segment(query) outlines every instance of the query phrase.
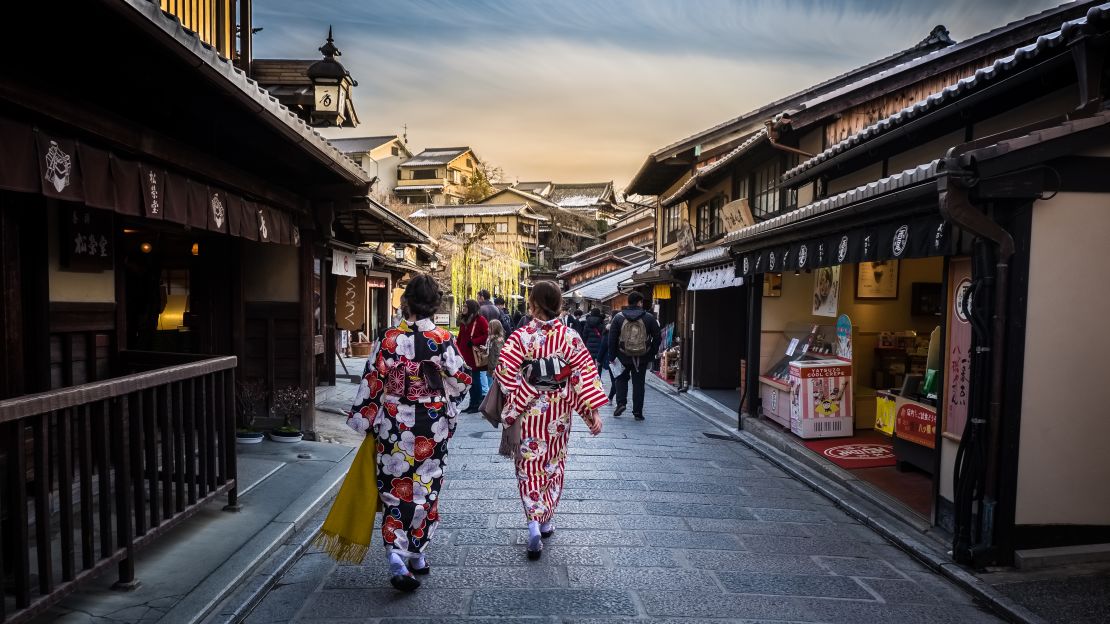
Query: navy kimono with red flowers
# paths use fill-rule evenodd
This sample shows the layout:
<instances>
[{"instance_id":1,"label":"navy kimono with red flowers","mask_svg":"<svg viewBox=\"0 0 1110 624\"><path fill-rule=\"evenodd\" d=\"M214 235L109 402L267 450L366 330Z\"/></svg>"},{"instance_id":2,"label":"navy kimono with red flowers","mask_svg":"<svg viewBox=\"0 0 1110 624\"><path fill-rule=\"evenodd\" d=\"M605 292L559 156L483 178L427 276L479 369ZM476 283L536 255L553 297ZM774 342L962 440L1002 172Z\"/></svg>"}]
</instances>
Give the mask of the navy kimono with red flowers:
<instances>
[{"instance_id":1,"label":"navy kimono with red flowers","mask_svg":"<svg viewBox=\"0 0 1110 624\"><path fill-rule=\"evenodd\" d=\"M431 539L439 520L439 493L446 464L449 440L453 434L459 410L458 403L466 396L472 379L450 333L423 318L411 327L405 323L388 330L369 361L347 424L357 431L368 432L376 437L378 490L384 508L382 533L386 548L404 557L420 556ZM441 375L443 390L429 389L428 374Z\"/></svg>"}]
</instances>

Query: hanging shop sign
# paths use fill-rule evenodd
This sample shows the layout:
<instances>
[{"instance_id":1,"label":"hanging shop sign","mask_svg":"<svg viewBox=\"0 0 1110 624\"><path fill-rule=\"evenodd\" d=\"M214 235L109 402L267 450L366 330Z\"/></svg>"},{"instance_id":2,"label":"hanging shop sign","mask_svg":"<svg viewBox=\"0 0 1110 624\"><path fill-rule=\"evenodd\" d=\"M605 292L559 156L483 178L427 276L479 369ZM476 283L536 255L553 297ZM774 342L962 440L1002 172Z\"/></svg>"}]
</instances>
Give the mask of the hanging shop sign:
<instances>
[{"instance_id":1,"label":"hanging shop sign","mask_svg":"<svg viewBox=\"0 0 1110 624\"><path fill-rule=\"evenodd\" d=\"M381 277L367 277L367 286L370 288L380 289L384 289L388 287L388 283L386 279Z\"/></svg>"},{"instance_id":2,"label":"hanging shop sign","mask_svg":"<svg viewBox=\"0 0 1110 624\"><path fill-rule=\"evenodd\" d=\"M336 301L336 323L338 328L353 331L361 330L365 322L367 303L367 293L363 281L356 277L341 276L337 277L335 293Z\"/></svg>"},{"instance_id":3,"label":"hanging shop sign","mask_svg":"<svg viewBox=\"0 0 1110 624\"><path fill-rule=\"evenodd\" d=\"M728 263L717 266L693 270L687 289L691 291L706 290L713 290L744 285L743 278L736 275L736 269L733 263Z\"/></svg>"},{"instance_id":4,"label":"hanging shop sign","mask_svg":"<svg viewBox=\"0 0 1110 624\"><path fill-rule=\"evenodd\" d=\"M744 276L770 272L803 271L849 263L871 262L950 255L955 252L957 240L952 228L938 215L928 215L905 220L861 227L832 235L805 239L786 244L754 249L739 254L736 264L737 275Z\"/></svg>"},{"instance_id":5,"label":"hanging shop sign","mask_svg":"<svg viewBox=\"0 0 1110 624\"><path fill-rule=\"evenodd\" d=\"M81 206L72 208L67 207L59 212L60 222L59 261L62 268L74 271L103 271L112 269L114 244L112 225L112 213Z\"/></svg>"},{"instance_id":6,"label":"hanging shop sign","mask_svg":"<svg viewBox=\"0 0 1110 624\"><path fill-rule=\"evenodd\" d=\"M962 435L967 419L970 395L972 328L968 314L971 282L971 260L967 258L958 258L950 260L948 283L950 288L948 317L946 328L947 350L947 362L945 368L946 381L944 395L945 406L944 415L944 432L958 437Z\"/></svg>"},{"instance_id":7,"label":"hanging shop sign","mask_svg":"<svg viewBox=\"0 0 1110 624\"><path fill-rule=\"evenodd\" d=\"M356 263L354 254L338 250L333 250L332 256L332 274L353 277L357 276L356 267Z\"/></svg>"},{"instance_id":8,"label":"hanging shop sign","mask_svg":"<svg viewBox=\"0 0 1110 624\"><path fill-rule=\"evenodd\" d=\"M667 300L671 299L671 288L670 284L656 284L653 288L653 294L652 298L655 300Z\"/></svg>"}]
</instances>

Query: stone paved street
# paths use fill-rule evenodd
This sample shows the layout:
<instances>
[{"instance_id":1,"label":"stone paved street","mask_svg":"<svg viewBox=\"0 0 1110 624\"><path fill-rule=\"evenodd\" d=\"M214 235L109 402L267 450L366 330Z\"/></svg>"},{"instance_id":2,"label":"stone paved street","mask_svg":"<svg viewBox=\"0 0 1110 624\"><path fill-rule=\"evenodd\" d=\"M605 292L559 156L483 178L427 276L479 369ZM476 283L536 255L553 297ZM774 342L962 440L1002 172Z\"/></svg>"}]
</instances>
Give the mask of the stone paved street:
<instances>
[{"instance_id":1,"label":"stone paved street","mask_svg":"<svg viewBox=\"0 0 1110 624\"><path fill-rule=\"evenodd\" d=\"M970 598L738 442L725 439L713 427L670 398L649 387L645 423L624 416L614 419L607 407L604 434L591 439L579 421L571 444L565 493L557 516L557 534L547 541L542 561L529 563L523 550L526 533L511 464L496 455L499 434L477 416L465 416L453 441L443 504L443 524L427 555L434 570L415 594L403 596L389 587L382 552L375 547L362 566L335 565L325 554L312 550L301 558L253 612L247 622L395 621L523 624L558 621L581 624L621 621L712 622L978 623L1000 621L974 604Z\"/></svg>"}]
</instances>

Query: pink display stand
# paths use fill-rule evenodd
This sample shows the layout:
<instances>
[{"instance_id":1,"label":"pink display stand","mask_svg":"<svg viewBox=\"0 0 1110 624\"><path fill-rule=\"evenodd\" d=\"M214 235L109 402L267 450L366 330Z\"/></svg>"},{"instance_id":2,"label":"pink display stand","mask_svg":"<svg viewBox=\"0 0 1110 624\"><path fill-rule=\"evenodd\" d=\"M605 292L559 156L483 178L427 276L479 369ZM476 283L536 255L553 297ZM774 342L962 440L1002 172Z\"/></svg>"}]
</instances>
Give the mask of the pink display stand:
<instances>
[{"instance_id":1,"label":"pink display stand","mask_svg":"<svg viewBox=\"0 0 1110 624\"><path fill-rule=\"evenodd\" d=\"M804 439L850 436L854 433L853 427L852 368L850 363L834 358L814 361L797 361L790 363L790 426L792 433Z\"/></svg>"}]
</instances>

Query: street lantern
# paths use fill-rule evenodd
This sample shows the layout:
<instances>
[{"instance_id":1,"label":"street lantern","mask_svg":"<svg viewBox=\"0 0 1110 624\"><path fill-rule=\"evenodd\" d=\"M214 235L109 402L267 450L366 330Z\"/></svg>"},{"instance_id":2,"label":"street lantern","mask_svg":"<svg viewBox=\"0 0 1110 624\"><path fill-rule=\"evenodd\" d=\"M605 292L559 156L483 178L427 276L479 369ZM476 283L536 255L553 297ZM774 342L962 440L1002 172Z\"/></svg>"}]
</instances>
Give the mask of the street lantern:
<instances>
[{"instance_id":1,"label":"street lantern","mask_svg":"<svg viewBox=\"0 0 1110 624\"><path fill-rule=\"evenodd\" d=\"M394 244L394 249L395 259L398 261L405 261L405 245Z\"/></svg>"},{"instance_id":2,"label":"street lantern","mask_svg":"<svg viewBox=\"0 0 1110 624\"><path fill-rule=\"evenodd\" d=\"M429 262L429 267L432 272L435 272L439 271L439 263L438 259L433 259Z\"/></svg>"},{"instance_id":3,"label":"street lantern","mask_svg":"<svg viewBox=\"0 0 1110 624\"><path fill-rule=\"evenodd\" d=\"M334 44L331 26L325 44L318 49L325 57L309 66L306 73L313 85L313 104L311 115L313 125L334 126L344 126L347 121L346 116L347 102L352 86L357 86L345 68L335 59L342 54Z\"/></svg>"}]
</instances>

